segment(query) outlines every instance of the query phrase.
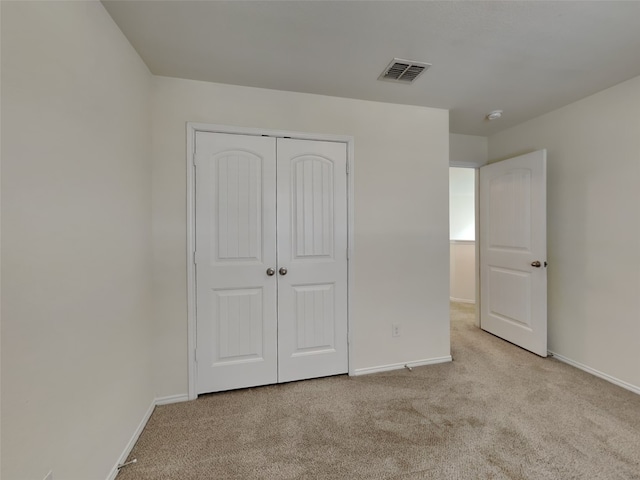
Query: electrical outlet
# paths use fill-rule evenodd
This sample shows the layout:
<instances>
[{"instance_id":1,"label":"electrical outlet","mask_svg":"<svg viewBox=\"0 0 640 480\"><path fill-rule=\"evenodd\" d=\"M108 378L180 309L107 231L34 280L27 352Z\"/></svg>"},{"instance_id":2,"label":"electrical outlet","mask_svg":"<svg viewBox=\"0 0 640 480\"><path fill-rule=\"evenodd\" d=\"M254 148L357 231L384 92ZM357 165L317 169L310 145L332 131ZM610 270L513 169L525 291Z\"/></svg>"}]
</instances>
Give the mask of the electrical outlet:
<instances>
[{"instance_id":1,"label":"electrical outlet","mask_svg":"<svg viewBox=\"0 0 640 480\"><path fill-rule=\"evenodd\" d=\"M395 324L393 325L392 326L392 337L399 337L401 333L401 329L399 324Z\"/></svg>"},{"instance_id":2,"label":"electrical outlet","mask_svg":"<svg viewBox=\"0 0 640 480\"><path fill-rule=\"evenodd\" d=\"M45 480L54 480L53 473L51 470L46 476L44 479Z\"/></svg>"}]
</instances>

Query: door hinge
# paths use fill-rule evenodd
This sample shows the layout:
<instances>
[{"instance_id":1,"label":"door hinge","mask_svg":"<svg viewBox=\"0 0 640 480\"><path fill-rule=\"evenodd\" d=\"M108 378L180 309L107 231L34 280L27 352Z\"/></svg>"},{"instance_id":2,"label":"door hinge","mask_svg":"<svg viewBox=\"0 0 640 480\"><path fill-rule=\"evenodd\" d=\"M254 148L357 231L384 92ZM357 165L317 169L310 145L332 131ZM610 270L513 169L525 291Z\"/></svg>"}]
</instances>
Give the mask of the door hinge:
<instances>
[{"instance_id":1,"label":"door hinge","mask_svg":"<svg viewBox=\"0 0 640 480\"><path fill-rule=\"evenodd\" d=\"M349 257L349 249L347 246L346 253L346 258L347 260L351 259Z\"/></svg>"},{"instance_id":2,"label":"door hinge","mask_svg":"<svg viewBox=\"0 0 640 480\"><path fill-rule=\"evenodd\" d=\"M196 261L197 257L197 253L195 250L193 253L193 263L194 265L198 263Z\"/></svg>"},{"instance_id":3,"label":"door hinge","mask_svg":"<svg viewBox=\"0 0 640 480\"><path fill-rule=\"evenodd\" d=\"M348 175L350 172L349 162L347 160L346 165L346 174Z\"/></svg>"},{"instance_id":4,"label":"door hinge","mask_svg":"<svg viewBox=\"0 0 640 480\"><path fill-rule=\"evenodd\" d=\"M197 364L198 360L197 349L194 349L194 360Z\"/></svg>"}]
</instances>

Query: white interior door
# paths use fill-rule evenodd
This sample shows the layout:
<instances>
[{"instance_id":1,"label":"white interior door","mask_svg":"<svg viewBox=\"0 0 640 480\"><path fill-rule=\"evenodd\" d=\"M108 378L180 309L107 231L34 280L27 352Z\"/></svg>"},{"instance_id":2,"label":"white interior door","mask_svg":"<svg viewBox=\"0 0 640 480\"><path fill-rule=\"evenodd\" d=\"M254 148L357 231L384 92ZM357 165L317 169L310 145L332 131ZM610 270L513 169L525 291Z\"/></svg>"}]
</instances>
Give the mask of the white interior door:
<instances>
[{"instance_id":1,"label":"white interior door","mask_svg":"<svg viewBox=\"0 0 640 480\"><path fill-rule=\"evenodd\" d=\"M273 383L277 383L277 330L276 275L267 275L267 269L276 269L276 143L274 138L264 137L197 132L195 161L196 167L196 292L197 394Z\"/></svg>"},{"instance_id":2,"label":"white interior door","mask_svg":"<svg viewBox=\"0 0 640 480\"><path fill-rule=\"evenodd\" d=\"M346 171L347 153L345 143L285 139L258 136L196 132L196 212L196 294L197 394L345 373L348 369L347 314L347 197Z\"/></svg>"},{"instance_id":3,"label":"white interior door","mask_svg":"<svg viewBox=\"0 0 640 480\"><path fill-rule=\"evenodd\" d=\"M347 196L346 173L347 152L345 143L279 139L278 144L278 289L279 326L278 331L278 377L281 382L345 373L348 369L347 319Z\"/></svg>"},{"instance_id":4,"label":"white interior door","mask_svg":"<svg viewBox=\"0 0 640 480\"><path fill-rule=\"evenodd\" d=\"M480 170L480 252L481 328L491 333L541 356L547 357L547 290L546 251L546 151L542 150L484 166Z\"/></svg>"}]
</instances>

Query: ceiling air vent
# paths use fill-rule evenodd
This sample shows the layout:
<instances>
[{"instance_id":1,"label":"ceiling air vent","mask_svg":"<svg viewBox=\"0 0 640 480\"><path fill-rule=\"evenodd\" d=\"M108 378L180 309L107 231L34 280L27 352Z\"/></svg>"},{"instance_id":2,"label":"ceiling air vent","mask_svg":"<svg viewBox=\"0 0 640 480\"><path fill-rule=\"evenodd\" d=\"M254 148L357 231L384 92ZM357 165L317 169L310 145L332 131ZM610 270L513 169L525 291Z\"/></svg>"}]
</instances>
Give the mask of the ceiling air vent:
<instances>
[{"instance_id":1,"label":"ceiling air vent","mask_svg":"<svg viewBox=\"0 0 640 480\"><path fill-rule=\"evenodd\" d=\"M394 58L392 62L387 66L383 72L378 78L380 80L384 80L405 83L411 83L427 69L432 65L428 63L419 62Z\"/></svg>"}]
</instances>

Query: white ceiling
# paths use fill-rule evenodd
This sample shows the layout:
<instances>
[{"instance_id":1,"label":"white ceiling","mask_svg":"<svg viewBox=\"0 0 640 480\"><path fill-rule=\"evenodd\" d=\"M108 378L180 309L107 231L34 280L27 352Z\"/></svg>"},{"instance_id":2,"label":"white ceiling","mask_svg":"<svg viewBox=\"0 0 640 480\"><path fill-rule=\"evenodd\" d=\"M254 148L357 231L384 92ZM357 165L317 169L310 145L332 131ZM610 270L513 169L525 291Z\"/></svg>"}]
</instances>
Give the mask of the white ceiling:
<instances>
[{"instance_id":1,"label":"white ceiling","mask_svg":"<svg viewBox=\"0 0 640 480\"><path fill-rule=\"evenodd\" d=\"M489 135L572 102L640 74L640 1L412 1L215 1L103 0L103 4L154 74L188 79L450 109L450 132L477 135ZM395 56L434 64L411 85L378 81L378 76ZM490 123L483 117L493 109L504 109L504 118Z\"/></svg>"}]
</instances>

